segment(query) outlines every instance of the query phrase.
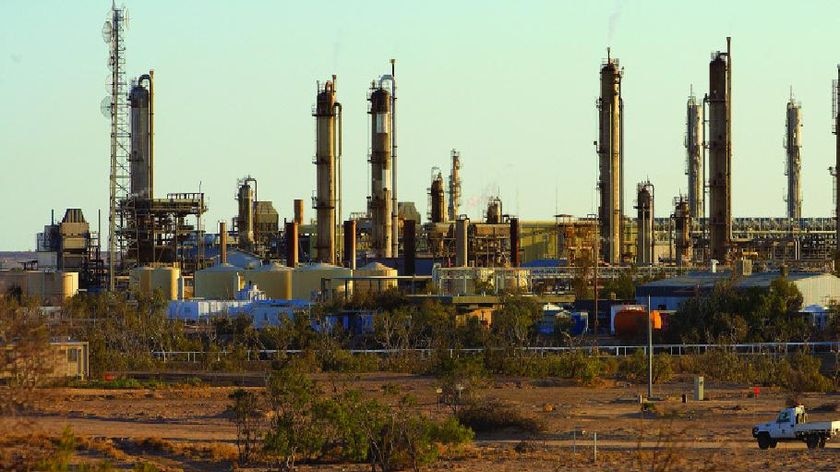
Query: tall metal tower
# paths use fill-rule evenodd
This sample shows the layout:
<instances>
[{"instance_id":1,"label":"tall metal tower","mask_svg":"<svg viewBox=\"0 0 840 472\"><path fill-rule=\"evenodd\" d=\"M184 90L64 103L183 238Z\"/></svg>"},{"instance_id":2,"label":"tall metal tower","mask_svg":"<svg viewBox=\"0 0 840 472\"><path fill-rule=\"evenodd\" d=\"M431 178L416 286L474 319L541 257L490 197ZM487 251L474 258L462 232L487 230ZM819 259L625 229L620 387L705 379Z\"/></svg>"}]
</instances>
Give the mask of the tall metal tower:
<instances>
[{"instance_id":1,"label":"tall metal tower","mask_svg":"<svg viewBox=\"0 0 840 472\"><path fill-rule=\"evenodd\" d=\"M313 114L316 118L316 155L315 159L317 179L317 194L313 201L317 216L317 223L316 256L318 261L334 265L336 261L336 230L338 223L336 217L337 189L340 178L336 179L337 161L340 155L341 141L340 133L336 134L336 125L341 115L341 104L336 101L336 76L332 75L332 80L317 85L317 103Z\"/></svg>"},{"instance_id":2,"label":"tall metal tower","mask_svg":"<svg viewBox=\"0 0 840 472\"><path fill-rule=\"evenodd\" d=\"M706 99L708 105L709 133L708 141L709 153L709 209L709 219L711 258L725 263L730 256L732 224L731 193L731 38L727 37L727 52L713 52L709 67L709 92Z\"/></svg>"},{"instance_id":3,"label":"tall metal tower","mask_svg":"<svg viewBox=\"0 0 840 472\"><path fill-rule=\"evenodd\" d=\"M834 178L834 183L835 223L836 234L835 239L837 245L837 249L840 250L840 198L837 197L837 189L840 188L840 64L838 64L838 78L833 82L832 93L832 113L833 123L832 130L836 137L836 162L834 167L830 169Z\"/></svg>"},{"instance_id":4,"label":"tall metal tower","mask_svg":"<svg viewBox=\"0 0 840 472\"><path fill-rule=\"evenodd\" d=\"M791 219L797 220L801 218L801 191L800 182L801 160L801 132L802 128L801 113L801 104L795 100L792 93L787 105L786 118L786 134L784 144L786 151L786 157L785 174L788 179L787 196L785 200L787 204L787 217Z\"/></svg>"},{"instance_id":5,"label":"tall metal tower","mask_svg":"<svg viewBox=\"0 0 840 472\"><path fill-rule=\"evenodd\" d=\"M115 290L115 277L117 269L117 257L121 259L124 243L118 222L119 203L128 196L130 182L129 163L129 139L127 89L124 67L125 63L125 51L124 34L127 29L128 15L125 7L118 7L113 3L108 19L103 24L103 38L110 48L108 66L111 71L109 101L103 103L103 111L109 112L111 123L109 195L109 227L108 248L109 270L109 290Z\"/></svg>"},{"instance_id":6,"label":"tall metal tower","mask_svg":"<svg viewBox=\"0 0 840 472\"><path fill-rule=\"evenodd\" d=\"M618 59L612 59L608 48L608 55L600 70L601 88L601 95L597 103L599 111L599 137L597 150L599 157L599 180L598 185L600 192L599 221L601 226L600 230L603 240L603 254L606 261L612 264L620 264L623 246L624 204L623 169L623 102L621 94L621 84L624 70L620 68Z\"/></svg>"},{"instance_id":7,"label":"tall metal tower","mask_svg":"<svg viewBox=\"0 0 840 472\"><path fill-rule=\"evenodd\" d=\"M704 132L703 109L702 104L698 102L692 91L687 102L686 134L685 145L687 151L686 172L688 179L688 200L689 212L692 219L699 221L705 214L704 199L705 184L704 167L704 153L703 144Z\"/></svg>"},{"instance_id":8,"label":"tall metal tower","mask_svg":"<svg viewBox=\"0 0 840 472\"><path fill-rule=\"evenodd\" d=\"M460 154L457 150L453 149L451 151L451 169L449 179L449 194L448 215L450 220L455 221L457 218L461 202L461 184L460 171L461 167Z\"/></svg>"}]
</instances>

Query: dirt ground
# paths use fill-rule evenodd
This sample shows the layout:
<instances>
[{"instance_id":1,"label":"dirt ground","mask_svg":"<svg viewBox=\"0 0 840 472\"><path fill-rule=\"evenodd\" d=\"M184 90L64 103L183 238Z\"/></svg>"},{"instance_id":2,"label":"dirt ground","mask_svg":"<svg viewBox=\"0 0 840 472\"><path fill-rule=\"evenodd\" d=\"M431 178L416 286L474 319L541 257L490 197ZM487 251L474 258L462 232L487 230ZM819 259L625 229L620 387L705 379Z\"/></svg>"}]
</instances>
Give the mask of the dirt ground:
<instances>
[{"instance_id":1,"label":"dirt ground","mask_svg":"<svg viewBox=\"0 0 840 472\"><path fill-rule=\"evenodd\" d=\"M752 387L706 383L706 401L681 403L680 394L691 394L692 385L686 381L655 386L656 412L642 415L638 399L646 387L613 382L593 387L580 387L571 383L522 379L498 379L483 392L483 398L511 401L545 421L545 432L534 436L504 431L477 437L474 445L444 458L429 470L486 471L573 471L658 470L737 471L741 470L830 471L840 470L840 444L829 443L825 449L807 450L803 443L780 443L777 449L759 450L749 431L755 423L768 421L792 399L790 394L763 388L758 398L751 398ZM233 387L175 386L150 389L103 390L70 388L53 388L40 391L35 413L0 420L0 470L14 470L23 457L57 437L68 425L77 439L74 463L95 463L106 459L114 468L130 470L144 461L161 470L209 471L234 469L236 431L226 410ZM325 388L348 381L372 395L380 395L384 384L396 384L417 398L419 407L436 416L448 413L437 401L435 379L399 374L369 374L350 379L318 378ZM810 408L823 407L809 415L810 421L840 418L840 394L803 394L796 398ZM302 470L369 471L369 466L348 464L306 465Z\"/></svg>"}]
</instances>

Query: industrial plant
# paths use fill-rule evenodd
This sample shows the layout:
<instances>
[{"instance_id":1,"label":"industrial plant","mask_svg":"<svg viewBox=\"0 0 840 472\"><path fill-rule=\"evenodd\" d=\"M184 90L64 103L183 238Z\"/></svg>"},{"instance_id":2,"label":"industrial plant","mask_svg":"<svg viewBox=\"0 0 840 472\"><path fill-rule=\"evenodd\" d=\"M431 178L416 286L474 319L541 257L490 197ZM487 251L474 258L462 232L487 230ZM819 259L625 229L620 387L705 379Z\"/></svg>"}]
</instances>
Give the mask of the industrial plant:
<instances>
[{"instance_id":1,"label":"industrial plant","mask_svg":"<svg viewBox=\"0 0 840 472\"><path fill-rule=\"evenodd\" d=\"M622 83L626 69L609 48L598 72L600 95L596 100L598 130L592 130L597 161L597 214L584 215L555 214L538 221L521 220L497 194L487 197L482 214L464 213L462 183L472 177L479 157L453 150L430 164L428 182L398 173L398 132L396 60L391 59L380 75L371 70L367 110L349 110L342 106L341 93L363 93L340 88L337 74L314 82L312 113L315 122L311 206L314 218L306 219L306 195L290 195L283 204L260 199L260 175L245 175L230 182L238 213L221 222L203 222L210 201L231 195L210 195L185 189L160 195L155 188L155 165L174 157L155 153L155 70L131 78L127 73L124 9L114 6L102 31L107 45L110 95L101 107L111 122L109 166L107 234L90 226L81 209L69 208L60 222L51 221L38 236L37 259L21 273L0 272L3 286L24 285L31 293L54 301L81 291L162 292L180 314L184 303L194 303L197 315L218 311L205 301L218 300L252 302L281 299L284 309L397 288L416 297L439 297L469 309L493 305L501 292L536 293L544 303L573 303L572 281L582 279L591 287L598 287L598 281L642 272L670 277L692 271L724 271L747 267L759 272L779 270L823 272L833 270L840 225L834 215L818 218L802 218L802 108L791 92L784 119L787 187L785 217L734 218L732 214L732 105L733 55L731 38L726 38L725 49L711 53L706 90L697 93L692 85L685 107L684 157L686 194L660 195L654 181L646 180L635 185L635 200L625 204L625 119ZM342 189L343 168L361 165L362 159L346 160L343 155L344 120L368 121L368 195L347 195ZM429 198L424 217L413 202L399 200L398 186L425 186ZM835 81L832 107L837 138L837 165L831 169L837 186L840 181L840 95ZM277 208L293 208L292 214L284 215Z\"/></svg>"}]
</instances>

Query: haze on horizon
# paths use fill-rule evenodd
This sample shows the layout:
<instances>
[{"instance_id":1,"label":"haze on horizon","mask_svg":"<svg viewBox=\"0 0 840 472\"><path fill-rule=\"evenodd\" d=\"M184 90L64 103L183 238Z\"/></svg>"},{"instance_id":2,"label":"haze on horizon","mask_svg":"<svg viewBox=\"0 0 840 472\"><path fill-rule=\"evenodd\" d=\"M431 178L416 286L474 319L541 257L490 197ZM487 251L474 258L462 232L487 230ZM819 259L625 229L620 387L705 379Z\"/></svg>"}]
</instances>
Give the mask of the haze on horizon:
<instances>
[{"instance_id":1,"label":"haze on horizon","mask_svg":"<svg viewBox=\"0 0 840 472\"><path fill-rule=\"evenodd\" d=\"M656 187L656 217L669 215L673 197L686 190L684 135L685 105L691 84L699 98L707 91L709 52L725 49L725 36L733 37L733 216L782 216L784 212L784 114L791 87L803 110L803 216L832 216L832 184L827 168L835 163L835 138L831 133L831 81L837 78L840 2L824 0L771 6L765 2L713 0L691 8L682 2L634 1L417 2L389 5L378 2L218 2L125 1L131 16L125 65L130 78L155 69L155 184L157 193L204 191L210 208L204 219L207 228L236 214L236 180L249 174L259 180L260 200L271 200L282 218L291 218L293 198L305 199L307 220L315 215L308 204L315 185L313 107L316 83L338 74L337 94L344 107L344 216L364 210L369 188L367 90L371 80L389 71L388 59L397 59L399 200L414 201L425 218L431 166L439 166L448 174L450 148L461 151L464 211L480 219L490 195L500 195L506 212L528 219L549 219L558 212L582 216L596 211L596 157L598 71L608 46L624 67L626 210L631 215L636 183L649 177ZM100 113L100 101L108 94L108 50L100 31L111 3L6 0L0 4L0 217L0 250L32 250L53 208L60 219L66 208L79 207L95 228L98 209L103 211L103 233L107 233L109 142L109 120Z\"/></svg>"}]
</instances>

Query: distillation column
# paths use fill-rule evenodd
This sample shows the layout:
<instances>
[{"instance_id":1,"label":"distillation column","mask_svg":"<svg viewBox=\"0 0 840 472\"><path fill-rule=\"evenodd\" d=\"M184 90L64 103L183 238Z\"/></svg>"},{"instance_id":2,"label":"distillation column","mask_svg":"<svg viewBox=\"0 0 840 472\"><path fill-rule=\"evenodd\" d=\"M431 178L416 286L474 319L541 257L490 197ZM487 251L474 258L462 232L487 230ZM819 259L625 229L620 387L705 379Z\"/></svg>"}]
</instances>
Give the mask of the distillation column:
<instances>
[{"instance_id":1,"label":"distillation column","mask_svg":"<svg viewBox=\"0 0 840 472\"><path fill-rule=\"evenodd\" d=\"M691 244L690 231L691 227L690 202L686 200L684 196L679 196L675 201L674 219L675 223L676 255L676 261L677 267L683 267L691 261Z\"/></svg>"},{"instance_id":2,"label":"distillation column","mask_svg":"<svg viewBox=\"0 0 840 472\"><path fill-rule=\"evenodd\" d=\"M241 180L237 195L238 208L237 227L240 248L244 250L251 250L255 242L254 233L254 203L256 199L255 192L255 188L252 188L249 182L254 182L256 188L256 180L249 176Z\"/></svg>"},{"instance_id":3,"label":"distillation column","mask_svg":"<svg viewBox=\"0 0 840 472\"><path fill-rule=\"evenodd\" d=\"M461 182L460 171L461 167L460 154L457 150L452 149L451 154L451 169L449 179L449 199L448 216L453 221L457 219L458 213L460 211L461 195Z\"/></svg>"},{"instance_id":4,"label":"distillation column","mask_svg":"<svg viewBox=\"0 0 840 472\"><path fill-rule=\"evenodd\" d=\"M654 217L653 186L649 181L638 183L637 190L637 204L636 209L638 210L637 229L637 256L636 261L637 265L649 265L653 263L653 227Z\"/></svg>"},{"instance_id":5,"label":"distillation column","mask_svg":"<svg viewBox=\"0 0 840 472\"><path fill-rule=\"evenodd\" d=\"M688 178L688 202L690 214L693 219L698 220L703 217L705 212L704 203L705 179L703 166L704 162L703 141L704 134L703 109L702 104L698 103L693 93L689 97L687 103L686 136L685 145L687 152L686 174Z\"/></svg>"},{"instance_id":6,"label":"distillation column","mask_svg":"<svg viewBox=\"0 0 840 472\"><path fill-rule=\"evenodd\" d=\"M371 194L369 198L368 207L372 225L372 248L376 257L392 257L391 180L391 150L391 93L380 85L373 85L369 96L371 121L371 152L370 156L371 170Z\"/></svg>"},{"instance_id":7,"label":"distillation column","mask_svg":"<svg viewBox=\"0 0 840 472\"><path fill-rule=\"evenodd\" d=\"M608 58L600 70L601 95L598 101L599 117L599 140L598 144L599 164L599 180L598 185L600 196L599 217L601 234L603 239L602 252L606 261L612 264L621 263L621 252L623 245L623 125L623 101L621 95L621 83L623 72L619 67L619 60L610 58L608 48Z\"/></svg>"},{"instance_id":8,"label":"distillation column","mask_svg":"<svg viewBox=\"0 0 840 472\"><path fill-rule=\"evenodd\" d=\"M708 106L709 132L708 140L709 146L709 208L709 221L711 258L724 263L728 260L731 242L731 72L731 39L727 36L727 52L713 52L709 68L709 93L706 99Z\"/></svg>"},{"instance_id":9,"label":"distillation column","mask_svg":"<svg viewBox=\"0 0 840 472\"><path fill-rule=\"evenodd\" d=\"M340 115L341 106L336 100L336 92L335 88L336 76L333 75L332 81L327 81L322 85L318 84L316 106L314 115L316 119L316 156L315 160L317 177L317 186L314 207L316 211L317 226L316 247L316 261L335 265L336 250L336 228L337 224L336 215L336 152L337 148L336 127L337 115Z\"/></svg>"},{"instance_id":10,"label":"distillation column","mask_svg":"<svg viewBox=\"0 0 840 472\"><path fill-rule=\"evenodd\" d=\"M445 193L443 179L440 171L435 167L432 171L432 181L429 193L430 195L430 221L433 223L444 223L448 221L447 216L445 202Z\"/></svg>"},{"instance_id":11,"label":"distillation column","mask_svg":"<svg viewBox=\"0 0 840 472\"><path fill-rule=\"evenodd\" d=\"M130 152L129 156L130 182L129 196L149 199L153 198L153 112L152 77L151 72L141 76L131 90L129 95L130 111Z\"/></svg>"},{"instance_id":12,"label":"distillation column","mask_svg":"<svg viewBox=\"0 0 840 472\"><path fill-rule=\"evenodd\" d=\"M787 205L787 217L794 220L799 220L801 217L801 193L800 182L801 160L801 132L802 128L801 115L801 104L791 97L787 105L786 120L786 134L784 146L786 150L786 164L785 173L788 185L786 201Z\"/></svg>"}]
</instances>

